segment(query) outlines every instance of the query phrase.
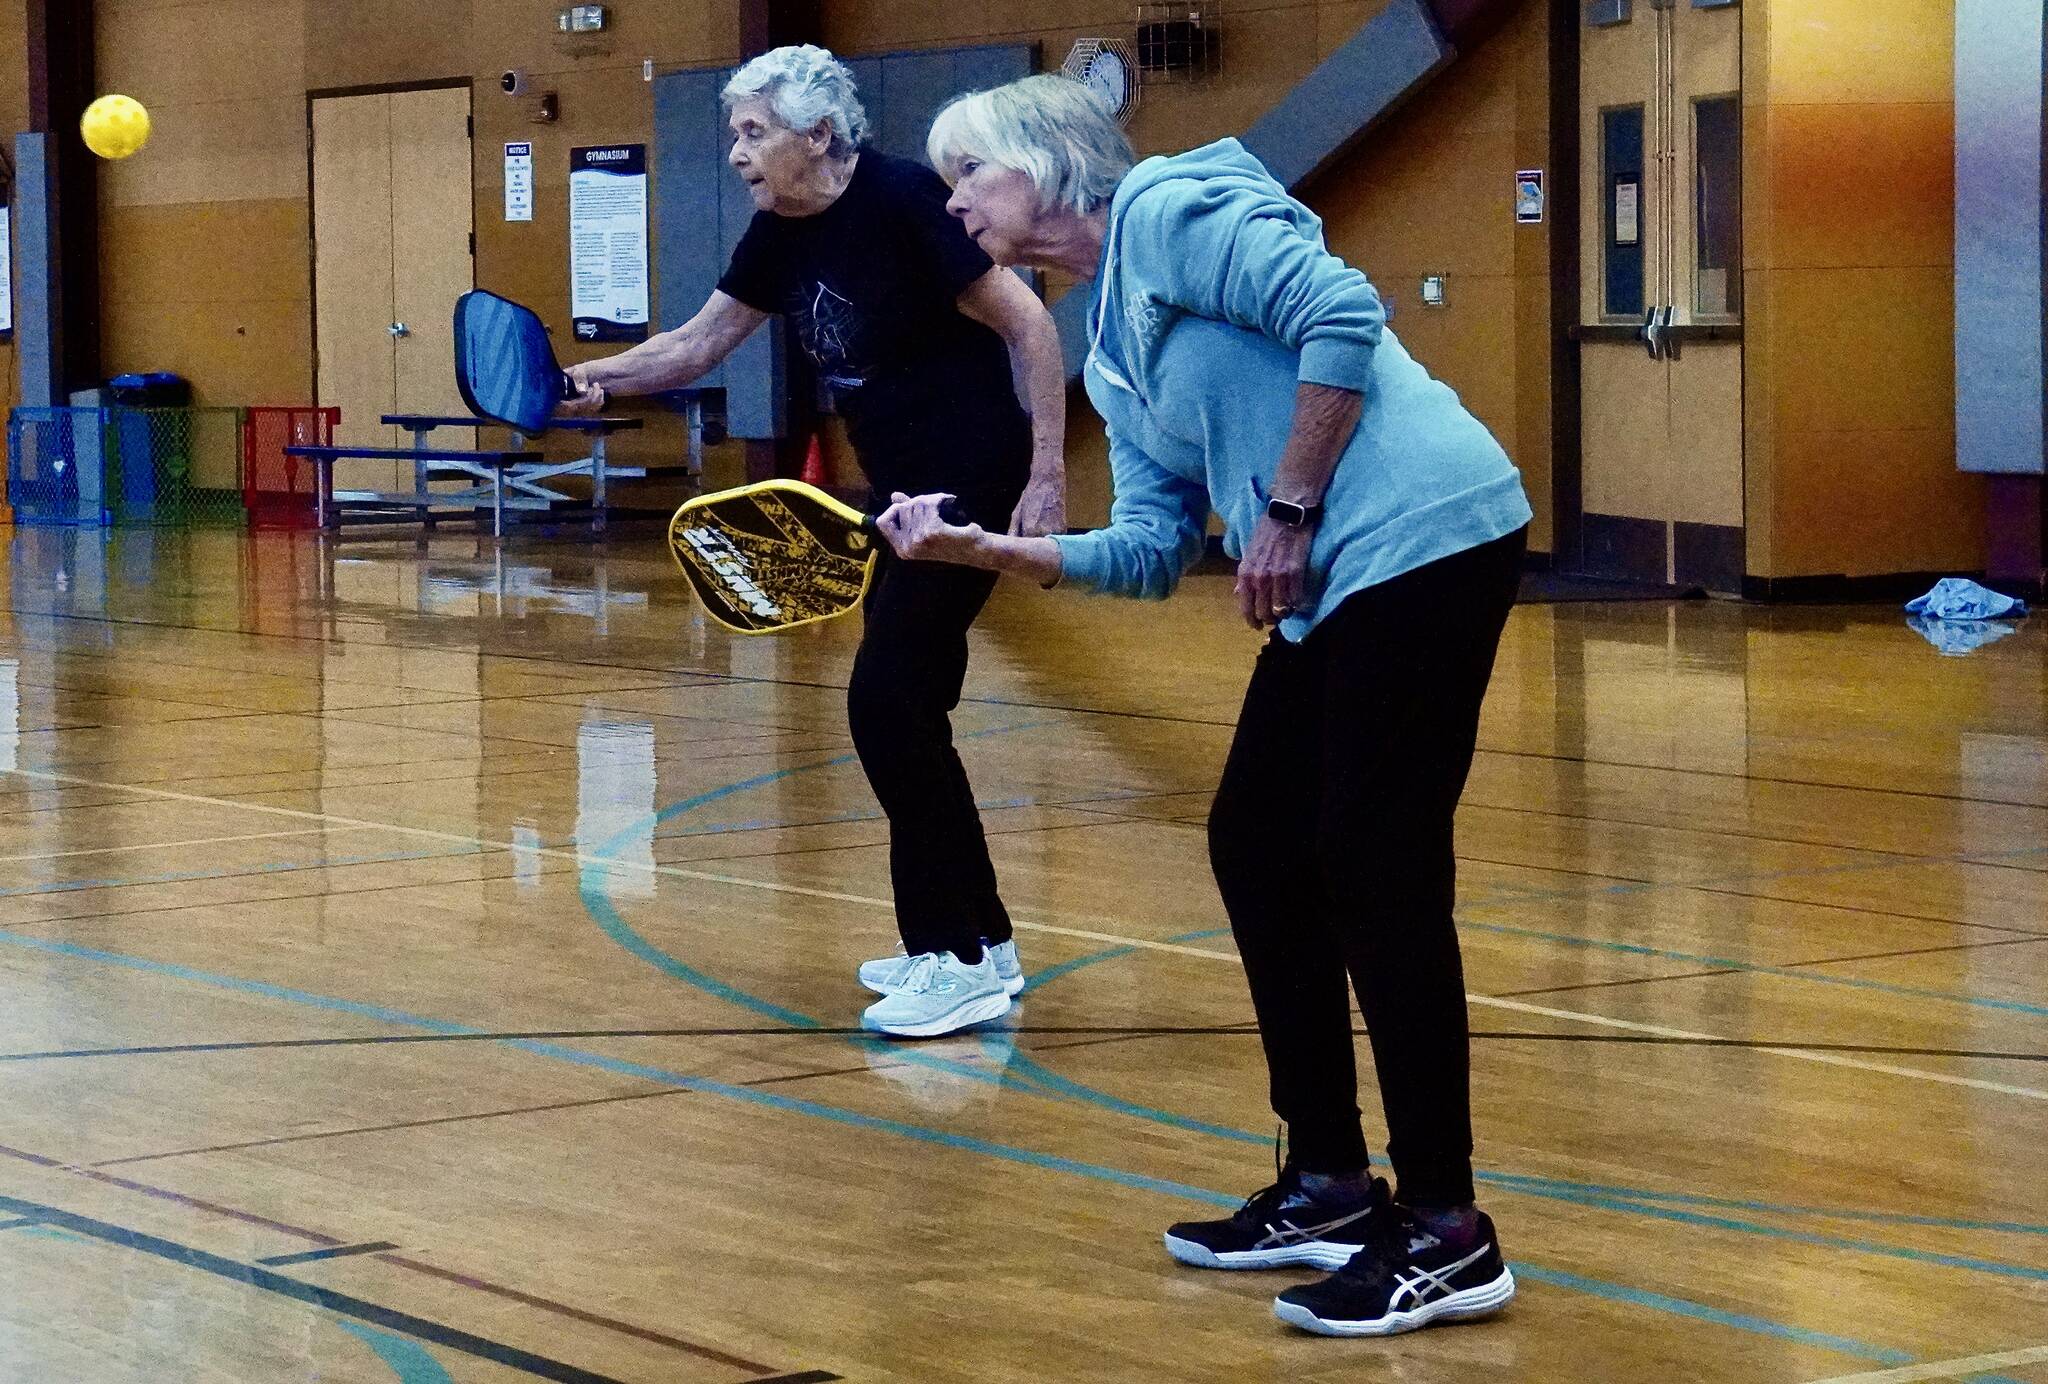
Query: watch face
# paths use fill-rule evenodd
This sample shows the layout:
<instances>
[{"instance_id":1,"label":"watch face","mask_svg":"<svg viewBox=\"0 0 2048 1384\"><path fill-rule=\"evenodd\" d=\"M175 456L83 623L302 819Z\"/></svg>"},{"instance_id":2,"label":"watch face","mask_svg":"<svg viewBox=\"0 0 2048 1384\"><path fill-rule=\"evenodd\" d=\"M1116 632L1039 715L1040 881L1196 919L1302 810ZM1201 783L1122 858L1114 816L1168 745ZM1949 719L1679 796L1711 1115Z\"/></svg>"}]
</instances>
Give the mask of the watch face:
<instances>
[{"instance_id":1,"label":"watch face","mask_svg":"<svg viewBox=\"0 0 2048 1384\"><path fill-rule=\"evenodd\" d=\"M1121 110L1127 98L1128 71L1122 58L1112 51L1105 50L1097 54L1089 64L1083 82L1113 110Z\"/></svg>"}]
</instances>

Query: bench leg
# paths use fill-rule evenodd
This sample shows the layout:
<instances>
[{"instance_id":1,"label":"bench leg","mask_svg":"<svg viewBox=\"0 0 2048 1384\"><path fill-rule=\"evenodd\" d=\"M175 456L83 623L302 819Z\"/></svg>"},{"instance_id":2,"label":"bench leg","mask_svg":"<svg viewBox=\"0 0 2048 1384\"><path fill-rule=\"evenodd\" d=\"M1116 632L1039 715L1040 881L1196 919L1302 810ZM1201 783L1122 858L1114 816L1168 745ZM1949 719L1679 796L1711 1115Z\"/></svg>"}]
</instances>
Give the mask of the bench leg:
<instances>
[{"instance_id":1,"label":"bench leg","mask_svg":"<svg viewBox=\"0 0 2048 1384\"><path fill-rule=\"evenodd\" d=\"M426 529L433 529L435 522L429 507L429 483L426 463L416 459L413 464L415 473L413 490L416 503L416 520ZM431 428L411 428L415 451L428 449Z\"/></svg>"},{"instance_id":2,"label":"bench leg","mask_svg":"<svg viewBox=\"0 0 2048 1384\"><path fill-rule=\"evenodd\" d=\"M500 467L493 470L493 522L492 527L494 539L502 539L503 529L504 470Z\"/></svg>"},{"instance_id":3,"label":"bench leg","mask_svg":"<svg viewBox=\"0 0 2048 1384\"><path fill-rule=\"evenodd\" d=\"M602 431L593 434L592 457L593 497L593 532L604 533L607 525L607 447L605 435Z\"/></svg>"},{"instance_id":4,"label":"bench leg","mask_svg":"<svg viewBox=\"0 0 2048 1384\"><path fill-rule=\"evenodd\" d=\"M329 458L315 458L311 459L315 472L316 528L324 532L333 527L332 474L333 461Z\"/></svg>"}]
</instances>

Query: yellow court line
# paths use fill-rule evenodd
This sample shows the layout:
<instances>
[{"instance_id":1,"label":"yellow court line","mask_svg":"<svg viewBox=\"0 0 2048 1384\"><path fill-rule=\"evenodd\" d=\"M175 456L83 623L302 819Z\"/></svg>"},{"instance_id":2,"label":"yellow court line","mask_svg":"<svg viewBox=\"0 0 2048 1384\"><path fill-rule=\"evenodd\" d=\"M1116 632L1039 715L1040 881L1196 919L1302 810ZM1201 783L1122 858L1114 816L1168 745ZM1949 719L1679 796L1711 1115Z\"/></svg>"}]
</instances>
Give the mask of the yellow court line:
<instances>
[{"instance_id":1,"label":"yellow court line","mask_svg":"<svg viewBox=\"0 0 2048 1384\"><path fill-rule=\"evenodd\" d=\"M0 771L37 780L135 792L162 799L236 808L297 819L384 830L443 842L563 860L598 870L640 872L893 910L893 900L672 866L601 858L551 847L534 847L473 836L263 804L257 804L19 768ZM1842 1054L1777 1047L1759 1047L1755 1051L1800 1061L2048 1102L2048 1090L1866 1060ZM1586 1012L1553 1008L1467 992L1469 1004L1653 1036L1722 1043L1732 1041L1723 1035L1649 1024ZM1148 950L1241 964L1237 954L1107 932L1012 919L1020 929Z\"/></svg>"},{"instance_id":2,"label":"yellow court line","mask_svg":"<svg viewBox=\"0 0 2048 1384\"><path fill-rule=\"evenodd\" d=\"M203 838L0 857L0 864L42 861L108 854L142 852L155 850L325 834L345 830L361 830L367 828L324 825L294 830Z\"/></svg>"},{"instance_id":3,"label":"yellow court line","mask_svg":"<svg viewBox=\"0 0 2048 1384\"><path fill-rule=\"evenodd\" d=\"M1831 1377L1814 1384L1909 1384L1913 1381L1949 1379L1971 1375L1997 1368L2030 1364L2048 1361L2048 1345L1903 1367L1887 1370Z\"/></svg>"}]
</instances>

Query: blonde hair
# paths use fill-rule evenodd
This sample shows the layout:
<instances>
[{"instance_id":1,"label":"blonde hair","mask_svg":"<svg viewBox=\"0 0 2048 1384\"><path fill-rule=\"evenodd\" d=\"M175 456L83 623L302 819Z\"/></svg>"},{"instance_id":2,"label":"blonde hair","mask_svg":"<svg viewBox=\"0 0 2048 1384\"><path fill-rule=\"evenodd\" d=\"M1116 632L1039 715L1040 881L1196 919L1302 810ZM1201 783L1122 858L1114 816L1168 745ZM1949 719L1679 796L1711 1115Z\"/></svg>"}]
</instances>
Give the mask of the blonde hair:
<instances>
[{"instance_id":1,"label":"blonde hair","mask_svg":"<svg viewBox=\"0 0 2048 1384\"><path fill-rule=\"evenodd\" d=\"M1066 76L1047 74L1023 78L1000 87L961 96L942 108L926 140L929 161L950 182L958 182L962 165L970 158L1025 173L1037 190L1042 211L1062 207L1083 215L1107 205L1136 159L1131 144L1105 105L1082 84Z\"/></svg>"},{"instance_id":2,"label":"blonde hair","mask_svg":"<svg viewBox=\"0 0 2048 1384\"><path fill-rule=\"evenodd\" d=\"M737 70L720 93L727 109L756 96L765 98L777 121L792 131L807 132L826 122L833 132L827 155L838 160L853 156L868 135L868 123L851 71L828 50L810 44L779 47L752 59Z\"/></svg>"}]
</instances>

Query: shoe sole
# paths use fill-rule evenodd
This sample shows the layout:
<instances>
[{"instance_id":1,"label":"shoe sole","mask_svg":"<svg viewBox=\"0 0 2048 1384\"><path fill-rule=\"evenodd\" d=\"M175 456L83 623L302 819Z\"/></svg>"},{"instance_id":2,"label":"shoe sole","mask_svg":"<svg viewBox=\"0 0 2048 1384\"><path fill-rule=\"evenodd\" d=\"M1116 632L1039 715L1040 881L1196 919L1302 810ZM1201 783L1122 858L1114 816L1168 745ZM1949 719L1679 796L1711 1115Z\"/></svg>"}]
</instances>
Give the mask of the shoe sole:
<instances>
[{"instance_id":1,"label":"shoe sole","mask_svg":"<svg viewBox=\"0 0 2048 1384\"><path fill-rule=\"evenodd\" d=\"M1317 1241L1258 1250L1215 1252L1198 1243L1166 1233L1163 1237L1165 1247L1173 1259L1187 1266L1216 1270L1259 1270L1295 1267L1312 1267L1333 1272L1346 1266L1362 1246L1339 1242Z\"/></svg>"},{"instance_id":2,"label":"shoe sole","mask_svg":"<svg viewBox=\"0 0 2048 1384\"><path fill-rule=\"evenodd\" d=\"M875 1021L863 1016L863 1028L895 1037L936 1037L993 1020L1007 1014L1012 1004L1010 995L1006 992L983 996L967 1002L947 1013L915 1024L895 1024Z\"/></svg>"},{"instance_id":3,"label":"shoe sole","mask_svg":"<svg viewBox=\"0 0 2048 1384\"><path fill-rule=\"evenodd\" d=\"M879 982L863 976L858 976L859 984L871 992L885 996L894 992L897 986ZM1026 979L1022 972L1003 981L1006 994L1013 998L1020 994L1026 987Z\"/></svg>"},{"instance_id":4,"label":"shoe sole","mask_svg":"<svg viewBox=\"0 0 2048 1384\"><path fill-rule=\"evenodd\" d=\"M1500 1276L1488 1284L1454 1293L1408 1312L1394 1312L1375 1320L1352 1321L1324 1319L1316 1315L1311 1309L1276 1298L1274 1304L1275 1315L1282 1321L1304 1331L1332 1337L1374 1337L1407 1333L1436 1323L1474 1320L1492 1315L1503 1309L1517 1292L1512 1272L1504 1266Z\"/></svg>"}]
</instances>

